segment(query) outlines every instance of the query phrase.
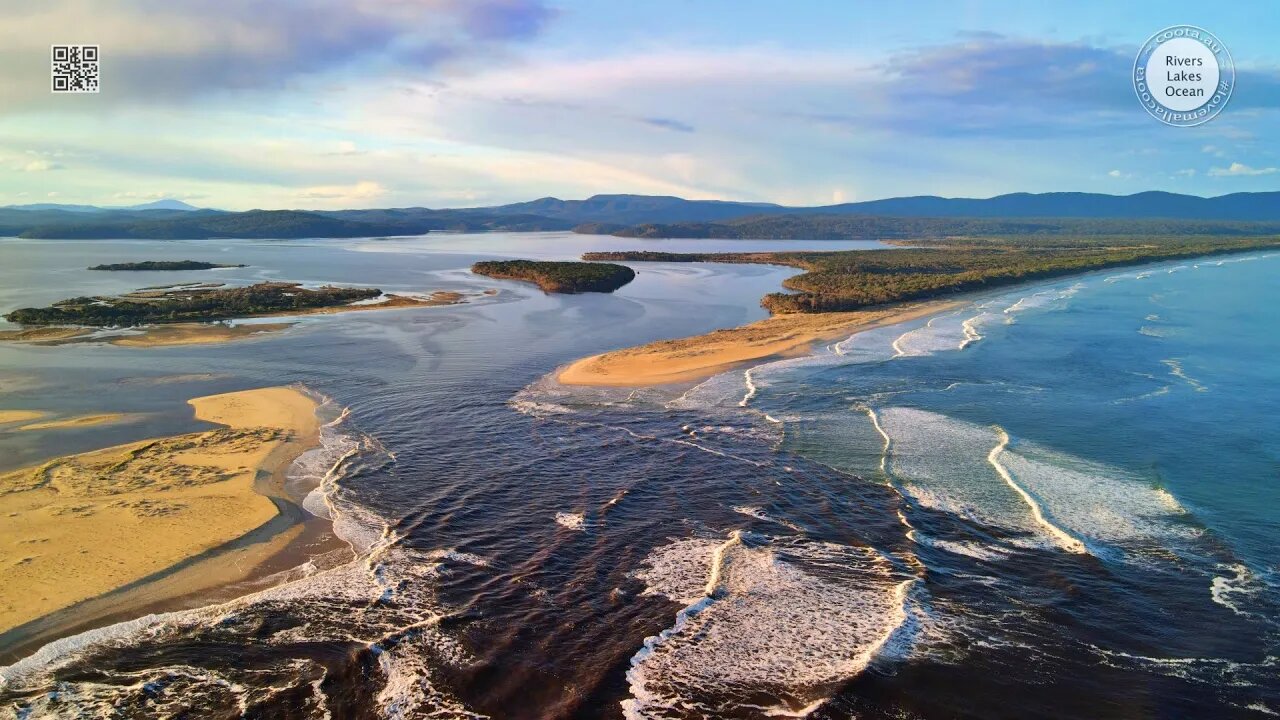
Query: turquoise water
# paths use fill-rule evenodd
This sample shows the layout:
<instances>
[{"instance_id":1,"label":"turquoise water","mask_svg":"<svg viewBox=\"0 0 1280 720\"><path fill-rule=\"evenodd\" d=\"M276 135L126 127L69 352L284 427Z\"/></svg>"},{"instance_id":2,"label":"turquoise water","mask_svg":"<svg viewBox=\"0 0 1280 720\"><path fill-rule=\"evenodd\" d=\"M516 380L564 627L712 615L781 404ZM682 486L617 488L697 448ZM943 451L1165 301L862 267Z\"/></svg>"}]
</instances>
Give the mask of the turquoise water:
<instances>
[{"instance_id":1,"label":"turquoise water","mask_svg":"<svg viewBox=\"0 0 1280 720\"><path fill-rule=\"evenodd\" d=\"M1094 504L1113 507L1146 501L1163 489L1185 510L1186 519L1218 537L1255 574L1273 577L1280 567L1275 550L1280 537L1280 263L1275 254L1155 266L1133 271L1105 273L987 299L924 323L865 334L841 347L846 354L893 358L892 362L840 365L815 373L799 368L790 379L781 368L779 381L830 386L872 408L931 413L976 427L999 426L1012 438L1011 451L1024 447L1062 466L1061 485L1071 484L1084 466L1108 476L1105 483L1090 487ZM1042 498L1072 532L1106 552L1110 538L1139 530L1121 507L1114 517L1067 518L1078 509L1064 506L1081 498L1063 498L1059 508L1050 494L1060 489L1046 478ZM933 460L946 463L947 422L930 425ZM754 407L773 408L769 393L762 393Z\"/></svg>"}]
</instances>

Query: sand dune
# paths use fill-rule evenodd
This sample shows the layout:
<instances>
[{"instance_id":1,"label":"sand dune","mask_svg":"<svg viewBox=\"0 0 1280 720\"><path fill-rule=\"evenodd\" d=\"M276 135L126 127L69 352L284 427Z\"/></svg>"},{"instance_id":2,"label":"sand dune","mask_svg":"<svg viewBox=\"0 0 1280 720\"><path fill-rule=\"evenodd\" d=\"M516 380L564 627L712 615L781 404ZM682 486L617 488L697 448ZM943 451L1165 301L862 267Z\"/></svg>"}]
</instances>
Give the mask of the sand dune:
<instances>
[{"instance_id":1,"label":"sand dune","mask_svg":"<svg viewBox=\"0 0 1280 720\"><path fill-rule=\"evenodd\" d=\"M236 539L278 514L274 502L255 490L285 470L296 456L317 441L316 402L295 388L277 387L191 399L197 418L225 426L218 429L138 442L60 458L0 475L0 612L0 632L154 574L186 559Z\"/></svg>"}]
</instances>

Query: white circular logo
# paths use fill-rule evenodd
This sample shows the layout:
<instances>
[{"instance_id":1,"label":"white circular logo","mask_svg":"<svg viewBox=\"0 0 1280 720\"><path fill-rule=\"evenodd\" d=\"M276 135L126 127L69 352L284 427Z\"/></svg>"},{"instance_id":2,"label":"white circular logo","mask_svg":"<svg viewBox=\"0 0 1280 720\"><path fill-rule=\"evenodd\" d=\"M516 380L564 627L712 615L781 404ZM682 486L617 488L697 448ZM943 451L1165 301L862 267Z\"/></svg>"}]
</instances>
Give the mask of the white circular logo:
<instances>
[{"instance_id":1,"label":"white circular logo","mask_svg":"<svg viewBox=\"0 0 1280 720\"><path fill-rule=\"evenodd\" d=\"M1229 100L1235 84L1235 68L1229 52L1215 36L1204 29L1188 25L1177 25L1160 31L1146 41L1135 60L1133 78L1134 88L1145 110L1155 118L1169 125L1188 127L1203 124L1219 114Z\"/></svg>"}]
</instances>

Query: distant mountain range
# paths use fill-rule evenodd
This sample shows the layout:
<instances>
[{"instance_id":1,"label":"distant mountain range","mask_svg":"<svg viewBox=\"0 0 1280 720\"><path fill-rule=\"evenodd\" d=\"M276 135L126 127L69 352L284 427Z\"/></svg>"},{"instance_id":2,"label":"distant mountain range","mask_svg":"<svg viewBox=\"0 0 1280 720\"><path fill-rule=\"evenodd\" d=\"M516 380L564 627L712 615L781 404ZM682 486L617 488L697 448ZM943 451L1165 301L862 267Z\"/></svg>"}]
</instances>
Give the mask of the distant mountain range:
<instances>
[{"instance_id":1,"label":"distant mountain range","mask_svg":"<svg viewBox=\"0 0 1280 720\"><path fill-rule=\"evenodd\" d=\"M0 207L0 236L16 235L35 238L200 238L219 237L280 238L412 235L435 231L459 232L569 230L647 237L777 237L818 238L1038 232L1044 234L1083 232L1093 234L1125 228L1150 233L1198 234L1271 234L1280 228L1280 192L1239 193L1210 198L1162 192L1147 192L1124 196L1089 193L1017 193L982 199L917 196L813 207L788 207L775 204L685 199L671 196L599 195L583 200L542 199L500 206L444 209L404 208L326 211L260 210L229 212L199 208L169 199L128 207L42 204Z\"/></svg>"},{"instance_id":2,"label":"distant mountain range","mask_svg":"<svg viewBox=\"0 0 1280 720\"><path fill-rule=\"evenodd\" d=\"M645 223L712 222L754 215L796 214L867 215L899 217L1064 218L1169 219L1246 221L1257 220L1280 221L1280 192L1239 193L1210 198L1155 191L1123 196L1092 193L1014 193L983 199L914 196L813 207L789 207L772 204L706 200L689 200L669 196L599 195L578 202L546 198L530 202L475 209L492 214L520 213L569 220L579 223L610 223L630 225Z\"/></svg>"},{"instance_id":3,"label":"distant mountain range","mask_svg":"<svg viewBox=\"0 0 1280 720\"><path fill-rule=\"evenodd\" d=\"M23 210L46 210L85 213L150 210L167 210L196 211L201 209L179 200L166 198L151 202L129 206L103 206L64 204L44 203L21 205L11 205L0 207L0 209Z\"/></svg>"}]
</instances>

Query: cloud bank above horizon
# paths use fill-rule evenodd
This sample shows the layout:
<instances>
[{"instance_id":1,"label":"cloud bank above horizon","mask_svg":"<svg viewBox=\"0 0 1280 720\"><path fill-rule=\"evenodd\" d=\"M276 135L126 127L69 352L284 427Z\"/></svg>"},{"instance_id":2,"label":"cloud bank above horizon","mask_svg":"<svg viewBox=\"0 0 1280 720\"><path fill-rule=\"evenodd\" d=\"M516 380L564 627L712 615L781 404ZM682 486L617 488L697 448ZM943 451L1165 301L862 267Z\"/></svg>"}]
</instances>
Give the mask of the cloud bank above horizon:
<instances>
[{"instance_id":1,"label":"cloud bank above horizon","mask_svg":"<svg viewBox=\"0 0 1280 720\"><path fill-rule=\"evenodd\" d=\"M122 204L169 196L224 209L486 205L548 196L575 197L618 192L766 201L807 205L921 194L979 197L1017 191L1077 190L1120 194L1155 189L1207 195L1277 188L1280 59L1249 12L1165 2L1146 14L1088 2L1066 7L992 2L938 3L898 10L831 7L824 3L688 3L660 0L641 7L535 0L284 0L277 2L170 0L51 0L41 3L0 2L0 204L39 202ZM1198 128L1167 128L1143 113L1129 85L1134 53L1150 33L1179 21L1208 26L1230 47L1238 68L1237 92L1221 117ZM71 42L101 45L102 93L53 96L48 90L48 45Z\"/></svg>"}]
</instances>

